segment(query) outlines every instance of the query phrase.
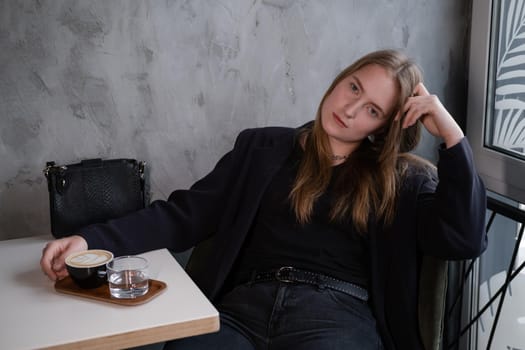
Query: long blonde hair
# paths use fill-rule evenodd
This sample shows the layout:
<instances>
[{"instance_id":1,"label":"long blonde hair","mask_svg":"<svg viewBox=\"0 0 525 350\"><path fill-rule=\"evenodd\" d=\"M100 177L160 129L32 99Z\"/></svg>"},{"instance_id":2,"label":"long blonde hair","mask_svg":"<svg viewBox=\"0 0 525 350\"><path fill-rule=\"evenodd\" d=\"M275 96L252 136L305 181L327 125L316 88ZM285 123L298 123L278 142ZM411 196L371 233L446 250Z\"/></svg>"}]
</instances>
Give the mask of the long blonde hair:
<instances>
[{"instance_id":1,"label":"long blonde hair","mask_svg":"<svg viewBox=\"0 0 525 350\"><path fill-rule=\"evenodd\" d=\"M321 124L321 108L326 98L340 81L365 66L375 64L385 68L392 76L398 87L398 100L385 126L379 133L374 135L374 141L365 139L343 165L344 169L335 182L335 201L330 214L332 220L344 220L350 215L354 225L360 234L366 232L369 217L371 213L379 220L388 225L393 221L400 178L406 167L407 161L398 162L400 154L411 151L419 142L420 134L419 122L406 129L401 129L401 120L394 121L395 117L422 78L421 70L408 58L399 51L391 50L380 50L364 56L342 71L334 80L324 95L319 105L313 126L302 128L298 137L304 149L304 154L300 162L298 172L289 196L298 221L302 223L309 222L315 201L326 191L332 176L332 164L329 156L330 152L328 137Z\"/></svg>"}]
</instances>

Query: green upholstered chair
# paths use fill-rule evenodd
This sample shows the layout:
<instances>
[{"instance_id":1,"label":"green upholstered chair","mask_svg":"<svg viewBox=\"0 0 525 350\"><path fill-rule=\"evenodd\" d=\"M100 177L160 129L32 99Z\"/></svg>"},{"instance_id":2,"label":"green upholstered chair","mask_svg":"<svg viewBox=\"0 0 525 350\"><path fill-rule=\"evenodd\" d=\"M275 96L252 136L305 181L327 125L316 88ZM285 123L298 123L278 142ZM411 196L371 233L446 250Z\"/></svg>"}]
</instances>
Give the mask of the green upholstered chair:
<instances>
[{"instance_id":1,"label":"green upholstered chair","mask_svg":"<svg viewBox=\"0 0 525 350\"><path fill-rule=\"evenodd\" d=\"M443 338L444 324L446 309L447 284L448 276L448 262L440 259L429 256L424 256L422 261L420 282L419 287L418 314L419 312L419 330L426 350L439 350L443 348Z\"/></svg>"}]
</instances>

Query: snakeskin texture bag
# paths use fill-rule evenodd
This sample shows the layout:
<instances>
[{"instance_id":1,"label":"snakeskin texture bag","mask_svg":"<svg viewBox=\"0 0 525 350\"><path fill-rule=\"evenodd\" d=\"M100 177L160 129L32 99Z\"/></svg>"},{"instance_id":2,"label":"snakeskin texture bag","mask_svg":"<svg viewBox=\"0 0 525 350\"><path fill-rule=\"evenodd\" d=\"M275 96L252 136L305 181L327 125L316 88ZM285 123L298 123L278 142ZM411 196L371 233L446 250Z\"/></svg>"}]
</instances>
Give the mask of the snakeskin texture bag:
<instances>
[{"instance_id":1,"label":"snakeskin texture bag","mask_svg":"<svg viewBox=\"0 0 525 350\"><path fill-rule=\"evenodd\" d=\"M108 160L96 159L88 159L75 164L57 165L53 162L47 162L44 171L48 185L50 210L51 230L53 236L57 238L66 236L76 233L82 227L90 224L103 222L110 219L116 218L145 207L147 201L145 193L145 162L138 161L133 159L112 159Z\"/></svg>"}]
</instances>

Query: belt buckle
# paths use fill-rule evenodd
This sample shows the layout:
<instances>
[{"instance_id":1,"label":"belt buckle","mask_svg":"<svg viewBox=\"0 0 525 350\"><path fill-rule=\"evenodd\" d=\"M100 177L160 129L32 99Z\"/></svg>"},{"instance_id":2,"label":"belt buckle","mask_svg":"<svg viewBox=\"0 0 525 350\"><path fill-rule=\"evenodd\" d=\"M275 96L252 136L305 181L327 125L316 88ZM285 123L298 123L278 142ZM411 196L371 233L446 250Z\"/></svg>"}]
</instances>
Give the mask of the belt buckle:
<instances>
[{"instance_id":1,"label":"belt buckle","mask_svg":"<svg viewBox=\"0 0 525 350\"><path fill-rule=\"evenodd\" d=\"M294 268L290 266L286 266L279 268L275 273L275 279L280 282L289 283L293 283L294 281L282 276L282 274L290 273Z\"/></svg>"}]
</instances>

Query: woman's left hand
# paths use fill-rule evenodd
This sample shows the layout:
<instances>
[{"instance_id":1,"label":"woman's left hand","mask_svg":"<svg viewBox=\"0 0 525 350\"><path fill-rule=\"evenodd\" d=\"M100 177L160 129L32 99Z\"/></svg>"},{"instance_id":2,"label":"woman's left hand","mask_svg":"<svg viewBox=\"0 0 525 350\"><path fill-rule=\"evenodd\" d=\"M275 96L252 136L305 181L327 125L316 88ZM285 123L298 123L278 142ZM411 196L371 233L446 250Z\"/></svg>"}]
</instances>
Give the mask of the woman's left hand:
<instances>
[{"instance_id":1,"label":"woman's left hand","mask_svg":"<svg viewBox=\"0 0 525 350\"><path fill-rule=\"evenodd\" d=\"M442 104L436 95L431 95L422 83L419 83L414 90L412 97L409 97L403 108L403 112L404 118L401 119L403 129L404 128L410 127L420 120L426 129L433 135L442 138L449 149L460 141L464 136L463 132L454 119Z\"/></svg>"}]
</instances>

